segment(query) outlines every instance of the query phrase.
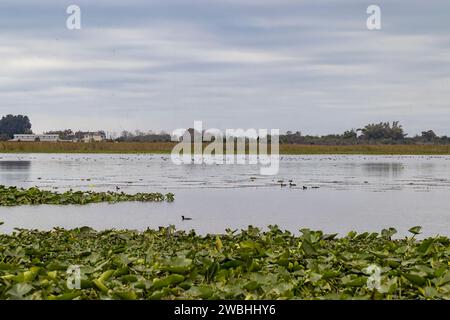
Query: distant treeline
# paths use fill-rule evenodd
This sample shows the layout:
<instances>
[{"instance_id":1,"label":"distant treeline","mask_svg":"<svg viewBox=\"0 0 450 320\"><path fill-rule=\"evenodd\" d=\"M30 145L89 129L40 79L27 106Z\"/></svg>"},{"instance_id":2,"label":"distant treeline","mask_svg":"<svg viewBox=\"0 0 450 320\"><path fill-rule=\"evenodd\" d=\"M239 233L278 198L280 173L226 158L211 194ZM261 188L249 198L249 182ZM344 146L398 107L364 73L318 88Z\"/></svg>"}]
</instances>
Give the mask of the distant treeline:
<instances>
[{"instance_id":1,"label":"distant treeline","mask_svg":"<svg viewBox=\"0 0 450 320\"><path fill-rule=\"evenodd\" d=\"M148 132L144 132L137 130L133 133L128 131L122 131L121 135L117 138L116 137L115 141L120 142L170 142L171 140L171 135L163 132L161 133Z\"/></svg>"},{"instance_id":2,"label":"distant treeline","mask_svg":"<svg viewBox=\"0 0 450 320\"><path fill-rule=\"evenodd\" d=\"M332 134L320 136L303 135L300 131L293 132L289 131L279 136L281 144L295 144L318 145L346 145L369 144L450 144L450 137L444 136L437 136L433 130L424 131L420 134L413 137L409 137L397 120L393 122L383 122L375 124L369 124L359 129L352 129L340 134ZM166 133L156 134L158 133L146 133L138 131L134 133L125 131L115 140L121 142L167 142L171 141L171 136ZM187 130L193 135L193 128Z\"/></svg>"},{"instance_id":3,"label":"distant treeline","mask_svg":"<svg viewBox=\"0 0 450 320\"><path fill-rule=\"evenodd\" d=\"M397 120L393 122L384 122L366 125L362 128L348 130L341 134L332 134L320 136L303 135L300 131L293 132L289 131L279 136L281 144L325 145L348 145L371 144L434 144L439 145L450 144L450 137L444 136L437 136L433 130L427 130L413 137L409 137ZM0 140L8 140L12 138L14 134L32 133L31 128L31 122L27 116L19 115L8 115L0 118ZM157 133L151 131L147 132L136 130L134 133L129 131L123 131L118 137L110 134L108 141L123 142L171 142L171 135L165 132ZM56 130L46 132L49 134L58 134L61 140L71 140L82 137L83 132L79 131L75 132L70 129ZM188 130L192 135L194 131L192 128ZM105 136L105 131L97 131Z\"/></svg>"},{"instance_id":4,"label":"distant treeline","mask_svg":"<svg viewBox=\"0 0 450 320\"><path fill-rule=\"evenodd\" d=\"M403 128L397 120L392 123L387 122L383 122L375 124L369 124L362 128L348 130L341 134L333 134L321 136L317 136L303 135L298 131L294 133L289 131L284 135L280 135L280 143L287 144L299 144L322 145L345 145L368 144L450 144L450 137L444 136L437 136L433 130L424 131L419 135L412 137L408 137Z\"/></svg>"}]
</instances>

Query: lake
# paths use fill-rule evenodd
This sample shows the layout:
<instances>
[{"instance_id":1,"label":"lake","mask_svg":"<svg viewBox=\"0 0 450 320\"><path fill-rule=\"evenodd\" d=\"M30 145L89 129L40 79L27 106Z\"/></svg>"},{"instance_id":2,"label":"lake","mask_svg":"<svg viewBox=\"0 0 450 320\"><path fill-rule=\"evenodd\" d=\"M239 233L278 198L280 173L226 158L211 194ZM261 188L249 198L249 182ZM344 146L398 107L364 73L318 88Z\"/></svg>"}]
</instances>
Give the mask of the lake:
<instances>
[{"instance_id":1,"label":"lake","mask_svg":"<svg viewBox=\"0 0 450 320\"><path fill-rule=\"evenodd\" d=\"M48 230L54 227L74 228L87 225L99 230L112 228L141 230L174 224L178 229L188 230L193 229L202 234L224 232L225 228L238 229L251 225L262 227L275 224L294 232L304 227L343 234L351 230L361 231L378 231L387 227L395 227L401 235L406 235L409 228L416 225L423 226L424 235L450 234L450 156L357 156L341 155L281 156L280 171L277 176L260 176L258 166L240 165L174 165L168 155L46 154L1 154L0 159L0 184L24 187L37 186L44 189L61 192L69 189L101 191L108 190L116 191L116 186L126 193L143 192L174 192L175 203L141 203L95 204L83 206L25 206L0 208L0 220L6 223L0 227L0 232L10 232L15 228L26 228ZM292 180L296 186L281 187L279 181ZM181 221L181 215L192 217L193 221Z\"/></svg>"}]
</instances>

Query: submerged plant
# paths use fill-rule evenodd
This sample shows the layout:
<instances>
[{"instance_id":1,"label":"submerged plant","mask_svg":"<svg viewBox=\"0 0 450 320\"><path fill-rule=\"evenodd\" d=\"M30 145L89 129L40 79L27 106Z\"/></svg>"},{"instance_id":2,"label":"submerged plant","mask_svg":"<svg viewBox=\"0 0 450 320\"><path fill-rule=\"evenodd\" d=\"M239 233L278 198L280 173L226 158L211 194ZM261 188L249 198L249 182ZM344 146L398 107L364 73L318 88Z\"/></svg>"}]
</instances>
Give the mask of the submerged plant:
<instances>
[{"instance_id":1,"label":"submerged plant","mask_svg":"<svg viewBox=\"0 0 450 320\"><path fill-rule=\"evenodd\" d=\"M87 227L70 230L57 228L52 231L18 230L10 235L0 234L0 299L359 299L450 299L450 241L448 237L438 236L421 240L410 237L403 239L390 239L396 229L385 230L380 234L351 232L343 237L302 228L300 237L271 225L266 233L253 226L239 233L228 229L226 234L201 236L192 232L177 231L172 227L143 231L111 230L99 232ZM71 287L68 271L75 267L80 269L79 287Z\"/></svg>"},{"instance_id":2,"label":"submerged plant","mask_svg":"<svg viewBox=\"0 0 450 320\"><path fill-rule=\"evenodd\" d=\"M161 202L165 201L170 202L174 201L174 194L170 193L166 194L158 193L145 193L127 194L123 192L114 192L72 191L72 190L62 193L53 192L39 189L35 187L25 189L14 187L8 187L0 185L0 206L36 205L40 204L59 205L64 205L75 204L82 205L92 203L108 202L112 203L128 201L155 202Z\"/></svg>"}]
</instances>

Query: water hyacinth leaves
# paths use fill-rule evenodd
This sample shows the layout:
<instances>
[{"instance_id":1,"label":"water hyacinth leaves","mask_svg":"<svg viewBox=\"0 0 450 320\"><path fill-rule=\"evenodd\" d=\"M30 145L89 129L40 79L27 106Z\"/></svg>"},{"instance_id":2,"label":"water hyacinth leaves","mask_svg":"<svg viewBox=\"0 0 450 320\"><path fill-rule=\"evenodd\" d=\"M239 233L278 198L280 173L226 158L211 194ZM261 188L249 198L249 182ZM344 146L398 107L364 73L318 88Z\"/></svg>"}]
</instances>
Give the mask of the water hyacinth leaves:
<instances>
[{"instance_id":1,"label":"water hyacinth leaves","mask_svg":"<svg viewBox=\"0 0 450 320\"><path fill-rule=\"evenodd\" d=\"M222 241L221 241L219 236L217 234L216 239L216 243L215 241L216 248L219 252L221 251L223 246Z\"/></svg>"},{"instance_id":2,"label":"water hyacinth leaves","mask_svg":"<svg viewBox=\"0 0 450 320\"><path fill-rule=\"evenodd\" d=\"M123 299L127 300L144 299L450 299L450 241L448 237L439 236L418 240L413 237L401 239L391 239L394 229L386 229L379 233L350 233L346 236L326 235L320 232L302 228L300 236L281 230L274 225L264 232L253 226L239 232L230 230L226 234L199 236L194 232L174 231L173 227L156 230L137 231L113 230L99 232L87 227L69 230L59 228L52 231L18 230L10 235L0 234L0 299L39 299L60 300L83 299ZM67 284L67 270L72 266L80 266L80 289L69 288ZM369 270L379 270L378 278L372 279L373 286L368 285L373 275Z\"/></svg>"},{"instance_id":3,"label":"water hyacinth leaves","mask_svg":"<svg viewBox=\"0 0 450 320\"><path fill-rule=\"evenodd\" d=\"M383 236L387 239L391 239L391 237L397 233L397 230L394 228L390 228L388 229L383 229L381 232L382 236Z\"/></svg>"},{"instance_id":4,"label":"water hyacinth leaves","mask_svg":"<svg viewBox=\"0 0 450 320\"><path fill-rule=\"evenodd\" d=\"M166 270L172 273L180 274L184 274L189 272L191 268L192 264L192 260L184 257L176 257L165 261L165 265L161 269Z\"/></svg>"},{"instance_id":5,"label":"water hyacinth leaves","mask_svg":"<svg viewBox=\"0 0 450 320\"><path fill-rule=\"evenodd\" d=\"M163 278L156 278L153 280L152 287L155 289L160 289L164 287L167 287L171 285L178 284L184 281L185 277L181 275L177 274L172 274L168 276Z\"/></svg>"},{"instance_id":6,"label":"water hyacinth leaves","mask_svg":"<svg viewBox=\"0 0 450 320\"><path fill-rule=\"evenodd\" d=\"M27 283L17 283L10 289L6 292L6 296L12 299L16 300L20 300L24 298L24 296L28 294L33 288L34 287Z\"/></svg>"},{"instance_id":7,"label":"water hyacinth leaves","mask_svg":"<svg viewBox=\"0 0 450 320\"><path fill-rule=\"evenodd\" d=\"M408 231L414 235L416 235L420 234L421 228L421 226L417 226L410 228Z\"/></svg>"},{"instance_id":8,"label":"water hyacinth leaves","mask_svg":"<svg viewBox=\"0 0 450 320\"><path fill-rule=\"evenodd\" d=\"M57 205L82 205L92 203L96 203L105 202L112 203L129 201L152 202L174 202L174 194L170 193L165 194L159 193L144 193L130 194L107 191L109 192L77 191L68 191L63 193L59 193L43 190L36 188L23 189L15 187L7 187L0 185L0 206L36 205L42 204Z\"/></svg>"}]
</instances>

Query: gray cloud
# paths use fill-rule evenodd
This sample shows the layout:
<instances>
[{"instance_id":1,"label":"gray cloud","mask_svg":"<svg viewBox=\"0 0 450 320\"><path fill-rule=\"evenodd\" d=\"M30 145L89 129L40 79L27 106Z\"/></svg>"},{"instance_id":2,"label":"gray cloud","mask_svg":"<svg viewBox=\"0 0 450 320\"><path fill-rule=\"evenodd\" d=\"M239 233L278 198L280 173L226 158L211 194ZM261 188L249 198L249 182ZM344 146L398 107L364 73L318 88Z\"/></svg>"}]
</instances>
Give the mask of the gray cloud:
<instances>
[{"instance_id":1,"label":"gray cloud","mask_svg":"<svg viewBox=\"0 0 450 320\"><path fill-rule=\"evenodd\" d=\"M450 10L450 3L441 1L377 1L382 9L383 30L374 32L366 29L366 7L372 3L357 0L299 1L278 0L152 1L72 1L82 7L82 31L70 31L65 28L66 7L73 2L44 0L19 5L14 1L4 0L0 6L0 113L24 113L30 115L36 132L57 128L121 130L126 129L173 129L192 125L194 120L204 120L205 126L224 128L247 127L291 129L317 134L336 132L375 121L400 120L411 134L434 127L438 133L450 135L450 100L450 22L446 15Z\"/></svg>"}]
</instances>

